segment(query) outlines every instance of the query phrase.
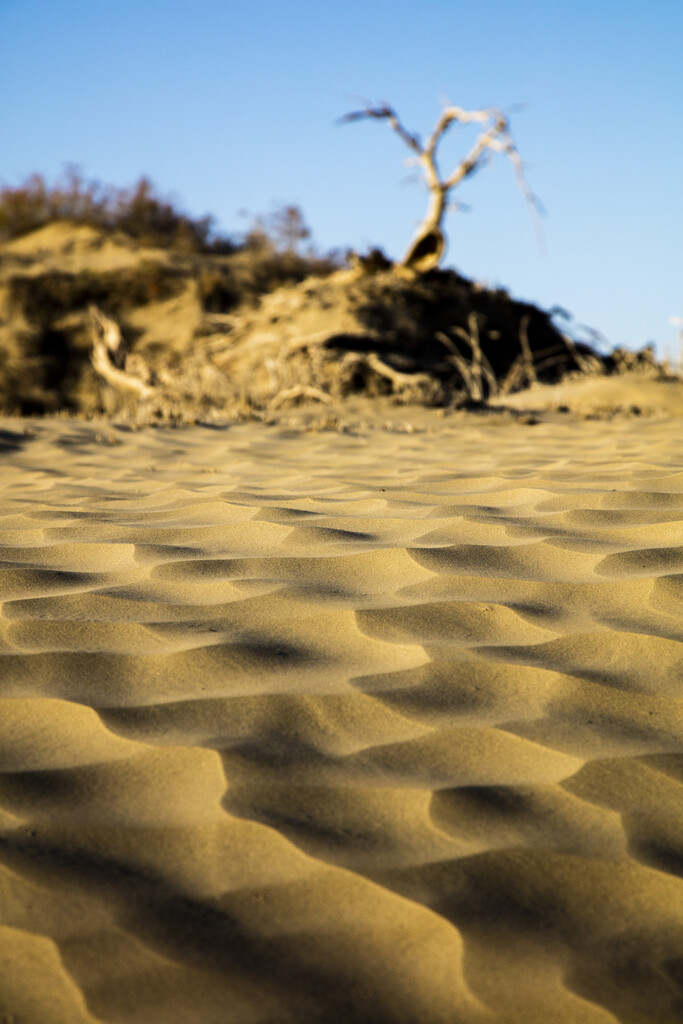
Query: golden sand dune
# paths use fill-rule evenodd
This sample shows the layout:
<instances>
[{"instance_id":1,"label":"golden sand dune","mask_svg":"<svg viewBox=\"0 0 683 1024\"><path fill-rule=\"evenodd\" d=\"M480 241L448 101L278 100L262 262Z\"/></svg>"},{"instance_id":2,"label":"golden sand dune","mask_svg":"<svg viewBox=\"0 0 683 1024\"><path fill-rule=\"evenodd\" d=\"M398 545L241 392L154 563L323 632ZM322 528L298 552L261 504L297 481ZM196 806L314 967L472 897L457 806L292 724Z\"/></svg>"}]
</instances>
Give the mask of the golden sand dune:
<instances>
[{"instance_id":1,"label":"golden sand dune","mask_svg":"<svg viewBox=\"0 0 683 1024\"><path fill-rule=\"evenodd\" d=\"M304 433L264 426L142 430L63 421L5 422L0 493L0 1020L37 1024L675 1024L683 1016L683 447L671 421L562 422L526 426L482 421L439 422L439 432Z\"/></svg>"}]
</instances>

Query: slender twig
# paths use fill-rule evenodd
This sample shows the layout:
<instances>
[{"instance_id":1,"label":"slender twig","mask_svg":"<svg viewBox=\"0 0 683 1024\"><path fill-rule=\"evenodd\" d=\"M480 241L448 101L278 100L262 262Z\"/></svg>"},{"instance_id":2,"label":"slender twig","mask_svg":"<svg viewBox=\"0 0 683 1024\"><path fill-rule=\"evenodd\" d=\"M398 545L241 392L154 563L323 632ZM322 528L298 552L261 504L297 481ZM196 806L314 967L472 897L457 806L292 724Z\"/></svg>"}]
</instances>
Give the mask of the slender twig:
<instances>
[{"instance_id":1,"label":"slender twig","mask_svg":"<svg viewBox=\"0 0 683 1024\"><path fill-rule=\"evenodd\" d=\"M529 384L537 383L537 377L535 369L533 356L528 337L528 327L530 319L530 315L526 314L520 319L519 333L520 343L523 355L524 367Z\"/></svg>"}]
</instances>

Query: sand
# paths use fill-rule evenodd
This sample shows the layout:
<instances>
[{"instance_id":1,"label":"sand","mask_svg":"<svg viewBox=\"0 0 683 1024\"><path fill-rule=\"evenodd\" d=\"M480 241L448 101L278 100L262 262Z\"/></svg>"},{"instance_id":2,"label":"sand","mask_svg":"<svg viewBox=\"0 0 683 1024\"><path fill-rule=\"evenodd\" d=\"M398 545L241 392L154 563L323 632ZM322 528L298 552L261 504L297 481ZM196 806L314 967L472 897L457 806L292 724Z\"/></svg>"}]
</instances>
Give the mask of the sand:
<instances>
[{"instance_id":1,"label":"sand","mask_svg":"<svg viewBox=\"0 0 683 1024\"><path fill-rule=\"evenodd\" d=\"M683 423L664 418L517 423L483 418L453 421L432 417L427 428L306 433L279 426L138 430L66 420L2 421L0 625L0 1020L20 1024L346 1024L647 1024L683 1020Z\"/></svg>"}]
</instances>

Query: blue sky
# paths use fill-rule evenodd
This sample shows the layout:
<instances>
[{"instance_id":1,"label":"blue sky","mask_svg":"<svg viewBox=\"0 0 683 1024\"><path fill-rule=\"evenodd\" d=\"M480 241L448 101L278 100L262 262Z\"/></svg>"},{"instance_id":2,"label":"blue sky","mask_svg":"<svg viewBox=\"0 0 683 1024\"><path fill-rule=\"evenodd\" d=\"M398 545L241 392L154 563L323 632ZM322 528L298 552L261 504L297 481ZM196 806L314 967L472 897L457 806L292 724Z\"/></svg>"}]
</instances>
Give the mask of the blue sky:
<instances>
[{"instance_id":1,"label":"blue sky","mask_svg":"<svg viewBox=\"0 0 683 1024\"><path fill-rule=\"evenodd\" d=\"M369 100L391 102L409 128L427 135L445 99L465 107L525 105L511 115L513 132L527 167L528 180L548 211L542 222L547 251L542 253L510 166L500 157L453 195L471 209L449 216L447 262L467 276L508 288L514 296L569 310L577 320L601 331L610 343L637 347L653 339L662 353L677 340L670 317L683 315L683 4L678 0L424 0L417 2L292 0L0 0L0 183L17 184L34 170L54 178L67 162L77 162L87 176L123 187L145 174L193 214L214 213L225 231L240 232L249 224L239 211L263 215L282 202L300 204L321 248L382 246L393 257L402 255L425 208L426 193L420 184L406 184L408 151L383 122L335 126L335 118ZM473 140L467 129L453 130L442 150L443 170L453 164Z\"/></svg>"}]
</instances>

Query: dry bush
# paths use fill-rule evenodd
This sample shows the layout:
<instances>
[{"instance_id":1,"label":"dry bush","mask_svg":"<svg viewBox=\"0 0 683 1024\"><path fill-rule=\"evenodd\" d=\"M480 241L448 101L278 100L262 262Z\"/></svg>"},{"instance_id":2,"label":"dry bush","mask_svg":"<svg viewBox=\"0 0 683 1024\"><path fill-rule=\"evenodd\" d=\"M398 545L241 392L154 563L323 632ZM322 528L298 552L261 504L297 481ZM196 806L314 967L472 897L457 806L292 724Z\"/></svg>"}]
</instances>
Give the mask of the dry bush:
<instances>
[{"instance_id":1,"label":"dry bush","mask_svg":"<svg viewBox=\"0 0 683 1024\"><path fill-rule=\"evenodd\" d=\"M290 248L282 248L266 233L252 231L247 235L243 247L226 261L229 267L235 293L240 303L253 304L262 296L284 286L295 285L311 277L324 277L339 269L343 262L337 253L319 254L312 250L302 253Z\"/></svg>"},{"instance_id":2,"label":"dry bush","mask_svg":"<svg viewBox=\"0 0 683 1024\"><path fill-rule=\"evenodd\" d=\"M615 372L620 373L638 372L657 375L661 374L663 369L657 361L653 347L650 345L639 351L632 351L622 347L615 348L610 355L609 359L611 366Z\"/></svg>"},{"instance_id":3,"label":"dry bush","mask_svg":"<svg viewBox=\"0 0 683 1024\"><path fill-rule=\"evenodd\" d=\"M116 188L85 179L76 167L68 165L61 179L50 186L42 175L34 174L18 187L5 187L0 190L0 241L6 241L27 233L53 221L65 220L109 230L122 230L145 246L164 247L186 252L233 252L237 246L228 238L214 233L214 217L194 218L179 210L171 200L162 198L148 178L142 176L132 188Z\"/></svg>"},{"instance_id":4,"label":"dry bush","mask_svg":"<svg viewBox=\"0 0 683 1024\"><path fill-rule=\"evenodd\" d=\"M320 253L312 244L302 250L302 242L309 240L312 235L300 209L294 205L286 205L276 209L267 217L257 217L234 253L222 260L206 264L199 270L198 291L203 310L211 314L231 313L239 307L254 307L263 297L283 287L296 285L312 277L326 277L340 269L346 260L339 251Z\"/></svg>"},{"instance_id":5,"label":"dry bush","mask_svg":"<svg viewBox=\"0 0 683 1024\"><path fill-rule=\"evenodd\" d=\"M47 325L60 316L86 309L93 303L103 305L118 316L132 308L167 299L179 294L185 286L183 274L178 270L151 260L143 260L129 269L104 272L84 271L77 274L55 271L33 276L16 275L8 281L10 310L23 310L29 323Z\"/></svg>"}]
</instances>

